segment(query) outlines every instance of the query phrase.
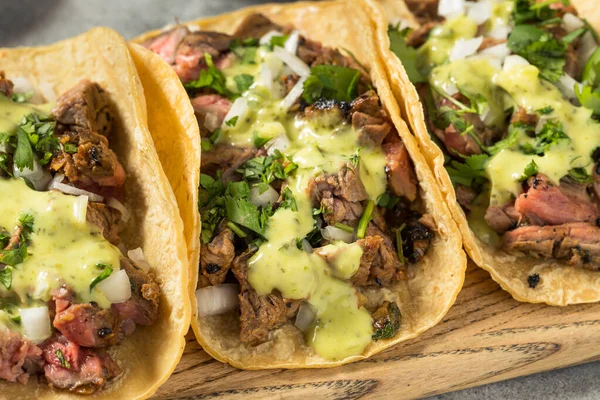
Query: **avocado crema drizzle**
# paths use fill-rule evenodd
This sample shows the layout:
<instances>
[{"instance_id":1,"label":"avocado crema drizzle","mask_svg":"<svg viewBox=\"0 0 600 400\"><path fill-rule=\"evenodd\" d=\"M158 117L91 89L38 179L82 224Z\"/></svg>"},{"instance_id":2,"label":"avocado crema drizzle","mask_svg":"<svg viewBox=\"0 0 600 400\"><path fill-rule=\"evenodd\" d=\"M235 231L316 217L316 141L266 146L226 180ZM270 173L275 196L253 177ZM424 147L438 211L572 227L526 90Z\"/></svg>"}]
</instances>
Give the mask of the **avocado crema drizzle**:
<instances>
[{"instance_id":1,"label":"avocado crema drizzle","mask_svg":"<svg viewBox=\"0 0 600 400\"><path fill-rule=\"evenodd\" d=\"M64 194L58 191L35 191L26 179L7 176L11 171L6 171L0 179L0 193L5 193L0 202L0 258L0 329L4 327L27 336L29 332L22 326L20 314L23 309L44 307L52 297L52 292L66 284L80 302L97 304L102 308L108 308L112 304L95 285L110 275L109 270L116 272L120 269L120 250L105 239L99 229L85 220L85 208L88 204L79 197ZM38 105L16 101L0 94L0 135L5 143L13 143L13 138L26 132L28 121L37 118L50 122L49 112L54 104ZM16 163L23 154L18 152L18 140L24 140L20 137L15 141L17 150L12 160ZM48 337L50 333L50 320L48 320ZM40 132L30 132L34 135Z\"/></svg>"},{"instance_id":2,"label":"avocado crema drizzle","mask_svg":"<svg viewBox=\"0 0 600 400\"><path fill-rule=\"evenodd\" d=\"M227 226L240 238L254 233L255 241L249 245L256 251L248 260L248 282L258 295L266 296L276 291L289 300L304 300L316 316L305 334L306 343L322 358L337 360L363 353L366 346L374 340L396 336L399 325L398 309L392 300L390 307L392 317L378 332L374 331L372 314L359 302L359 292L348 280L358 271L363 250L358 244L334 240L319 249L321 256L306 250L302 243L314 243L317 247L321 237L314 218L324 210L314 209L307 190L310 180L320 174L336 173L350 161L357 170L368 195L367 207L357 227L339 226L359 238L364 236L374 205L383 198L387 198L386 158L381 148L360 146L357 131L345 120L341 112L326 112L303 117L282 104L283 97L278 77L285 74L285 64L273 52L279 50L273 44L286 41L288 35L272 37L271 44L236 49L237 61L222 70L213 69L212 59L206 55L210 73L215 75L214 82L223 79L227 91L241 94L233 103L232 109L243 103L242 113L224 121L223 125L209 138L203 138L203 151L222 144L260 148L266 145L266 154L250 160L237 170L245 180L225 184L217 178L201 174L201 213L203 220L203 243L210 242L221 215L213 200L225 194L224 212L229 220ZM257 208L248 204L247 195L254 190L261 193L269 189L269 173L283 181L279 205L273 213L270 206ZM322 65L322 69L332 68L332 81L341 80L343 99L347 103L356 97L356 86L361 72L350 68ZM273 89L261 82L261 71L266 63L271 71L279 71L273 78ZM269 165L281 167L269 172ZM328 253L332 255L329 264L325 259ZM344 80L336 73L351 77Z\"/></svg>"},{"instance_id":3,"label":"avocado crema drizzle","mask_svg":"<svg viewBox=\"0 0 600 400\"><path fill-rule=\"evenodd\" d=\"M476 194L467 205L461 202L467 213L470 226L480 239L490 244L501 246L501 237L483 220L488 206L508 206L521 194L528 178L542 173L555 185L566 178L584 185L592 183L595 165L598 159L594 152L600 144L600 85L600 52L596 44L596 33L585 21L576 17L576 10L565 1L538 2L526 0L482 2L477 11L469 11L472 3L465 3L463 11L445 18L420 15L422 26L415 29L390 26L388 31L392 50L402 61L422 100L431 137L445 150L446 168L457 191L466 188ZM580 66L575 72L569 66L568 53L574 49ZM449 134L451 128L461 144L464 152L458 151Z\"/></svg>"}]
</instances>

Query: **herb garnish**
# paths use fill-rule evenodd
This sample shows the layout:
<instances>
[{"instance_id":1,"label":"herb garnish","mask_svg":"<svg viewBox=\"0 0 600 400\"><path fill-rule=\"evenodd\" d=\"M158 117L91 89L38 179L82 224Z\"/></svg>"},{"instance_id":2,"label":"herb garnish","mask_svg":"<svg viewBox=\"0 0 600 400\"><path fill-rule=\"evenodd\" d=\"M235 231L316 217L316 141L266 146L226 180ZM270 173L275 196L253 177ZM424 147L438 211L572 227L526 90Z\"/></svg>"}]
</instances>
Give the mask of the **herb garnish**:
<instances>
[{"instance_id":1,"label":"herb garnish","mask_svg":"<svg viewBox=\"0 0 600 400\"><path fill-rule=\"evenodd\" d=\"M318 65L311 67L310 74L303 84L303 92L302 97L308 104L312 104L319 99L344 101L348 102L353 100L356 97L357 87L360 77L360 71L352 68L330 65Z\"/></svg>"}]
</instances>

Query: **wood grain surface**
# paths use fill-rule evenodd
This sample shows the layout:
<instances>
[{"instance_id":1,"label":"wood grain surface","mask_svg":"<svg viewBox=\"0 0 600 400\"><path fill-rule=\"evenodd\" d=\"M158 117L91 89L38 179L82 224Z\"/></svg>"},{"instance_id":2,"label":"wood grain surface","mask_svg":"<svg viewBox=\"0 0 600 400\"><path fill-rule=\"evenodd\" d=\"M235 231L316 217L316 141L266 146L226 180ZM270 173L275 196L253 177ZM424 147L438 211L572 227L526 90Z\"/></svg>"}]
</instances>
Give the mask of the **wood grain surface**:
<instances>
[{"instance_id":1,"label":"wood grain surface","mask_svg":"<svg viewBox=\"0 0 600 400\"><path fill-rule=\"evenodd\" d=\"M183 358L172 376L156 395L155 399L198 399L218 397L227 399L300 398L362 399L397 398L417 398L592 361L600 359L600 347L597 343L600 332L600 304L571 306L559 308L536 304L518 303L491 280L488 273L470 264L464 287L455 304L440 324L420 336L363 361L332 369L242 371L216 361L205 353L190 333Z\"/></svg>"}]
</instances>

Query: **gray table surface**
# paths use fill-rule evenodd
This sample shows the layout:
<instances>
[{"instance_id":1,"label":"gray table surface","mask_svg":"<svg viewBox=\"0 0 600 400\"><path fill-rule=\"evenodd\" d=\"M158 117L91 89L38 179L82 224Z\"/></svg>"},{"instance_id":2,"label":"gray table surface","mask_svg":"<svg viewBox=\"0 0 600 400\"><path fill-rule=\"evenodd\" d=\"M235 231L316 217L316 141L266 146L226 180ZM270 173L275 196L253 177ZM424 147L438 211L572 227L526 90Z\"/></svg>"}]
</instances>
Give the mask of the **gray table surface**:
<instances>
[{"instance_id":1,"label":"gray table surface","mask_svg":"<svg viewBox=\"0 0 600 400\"><path fill-rule=\"evenodd\" d=\"M183 21L216 14L262 2L254 0L62 0L0 0L0 47L47 44L85 31L94 26L103 25L115 29L128 39L148 30L157 28L173 22L178 17ZM528 399L532 400L545 399L600 399L600 380L596 374L600 374L600 362L534 375L433 397L440 400L469 399Z\"/></svg>"}]
</instances>

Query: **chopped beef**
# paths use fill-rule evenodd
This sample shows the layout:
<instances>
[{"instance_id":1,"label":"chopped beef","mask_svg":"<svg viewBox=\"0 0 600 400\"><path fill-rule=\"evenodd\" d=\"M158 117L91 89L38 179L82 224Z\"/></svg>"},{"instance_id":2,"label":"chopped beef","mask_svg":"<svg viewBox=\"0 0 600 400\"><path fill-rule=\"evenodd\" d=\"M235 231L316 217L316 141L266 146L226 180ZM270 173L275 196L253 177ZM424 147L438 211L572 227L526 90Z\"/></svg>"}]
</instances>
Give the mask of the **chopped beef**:
<instances>
[{"instance_id":1,"label":"chopped beef","mask_svg":"<svg viewBox=\"0 0 600 400\"><path fill-rule=\"evenodd\" d=\"M24 337L15 332L4 328L0 328L0 378L12 382L18 382L26 384L31 373L35 372L35 369L43 367L42 350L37 346Z\"/></svg>"},{"instance_id":2,"label":"chopped beef","mask_svg":"<svg viewBox=\"0 0 600 400\"><path fill-rule=\"evenodd\" d=\"M225 228L208 244L202 244L200 270L202 275L207 278L210 285L218 285L223 283L234 259L235 255L235 250L233 241L234 237L233 233L229 228Z\"/></svg>"},{"instance_id":3,"label":"chopped beef","mask_svg":"<svg viewBox=\"0 0 600 400\"><path fill-rule=\"evenodd\" d=\"M433 126L429 129L434 132L437 137L442 141L449 152L454 155L460 155L467 156L481 154L482 150L474 138L470 134L463 135L455 129L454 125L450 124L444 130Z\"/></svg>"},{"instance_id":4,"label":"chopped beef","mask_svg":"<svg viewBox=\"0 0 600 400\"><path fill-rule=\"evenodd\" d=\"M329 191L322 192L321 205L325 211L323 214L324 219L328 225L334 225L337 223L342 223L354 227L356 227L363 213L363 208L360 202L351 202L336 197Z\"/></svg>"},{"instance_id":5,"label":"chopped beef","mask_svg":"<svg viewBox=\"0 0 600 400\"><path fill-rule=\"evenodd\" d=\"M205 54L212 56L215 65L219 64L220 58L227 57L230 47L233 38L229 35L217 32L201 31L189 33L182 41L178 47L176 54L174 69L183 83L186 83L198 79L202 70L207 68Z\"/></svg>"},{"instance_id":6,"label":"chopped beef","mask_svg":"<svg viewBox=\"0 0 600 400\"><path fill-rule=\"evenodd\" d=\"M364 186L360 179L359 170L351 163L347 163L340 168L339 172L330 174L323 174L311 179L307 189L314 206L318 206L323 198L328 191L334 196L350 202L356 202L366 200L368 195Z\"/></svg>"},{"instance_id":7,"label":"chopped beef","mask_svg":"<svg viewBox=\"0 0 600 400\"><path fill-rule=\"evenodd\" d=\"M68 340L85 347L107 347L117 343L119 336L119 331L121 322L119 316L110 309L103 309L90 303L76 304L72 304L68 302L62 306L69 304L66 308L59 307L58 301L56 304L56 314L52 325L65 336Z\"/></svg>"},{"instance_id":8,"label":"chopped beef","mask_svg":"<svg viewBox=\"0 0 600 400\"><path fill-rule=\"evenodd\" d=\"M456 197L458 202L463 208L467 210L471 210L471 204L476 197L477 193L473 188L460 184L456 184L455 189Z\"/></svg>"},{"instance_id":9,"label":"chopped beef","mask_svg":"<svg viewBox=\"0 0 600 400\"><path fill-rule=\"evenodd\" d=\"M174 28L159 35L159 36L148 39L143 45L145 47L157 54L166 62L172 66L175 62L177 49L183 40L190 32L187 27L180 25Z\"/></svg>"},{"instance_id":10,"label":"chopped beef","mask_svg":"<svg viewBox=\"0 0 600 400\"><path fill-rule=\"evenodd\" d=\"M392 124L390 123L388 115L381 105L379 97L373 89L354 99L351 104L352 108L350 112L352 124L353 128L359 132L359 142L361 145L379 147L384 139L392 129Z\"/></svg>"},{"instance_id":11,"label":"chopped beef","mask_svg":"<svg viewBox=\"0 0 600 400\"><path fill-rule=\"evenodd\" d=\"M428 37L431 30L437 26L439 22L430 21L424 23L417 28L411 31L408 35L406 39L406 44L410 47L417 48L421 46L426 42Z\"/></svg>"},{"instance_id":12,"label":"chopped beef","mask_svg":"<svg viewBox=\"0 0 600 400\"><path fill-rule=\"evenodd\" d=\"M5 78L5 74L4 71L0 71L0 93L8 97L11 97L13 93L14 83L10 80Z\"/></svg>"},{"instance_id":13,"label":"chopped beef","mask_svg":"<svg viewBox=\"0 0 600 400\"><path fill-rule=\"evenodd\" d=\"M232 269L241 287L241 293L239 294L240 308L240 338L242 342L254 345L259 344L267 340L270 331L283 325L297 313L301 301L285 299L278 293L274 292L265 296L259 296L251 287L248 282L247 273L247 260L254 254L255 250L249 249L234 259Z\"/></svg>"},{"instance_id":14,"label":"chopped beef","mask_svg":"<svg viewBox=\"0 0 600 400\"><path fill-rule=\"evenodd\" d=\"M224 179L229 178L242 165L247 161L255 156L257 150L251 147L242 147L219 143L214 146L211 151L203 153L201 159L201 172L215 177L217 171L223 171L222 175Z\"/></svg>"},{"instance_id":15,"label":"chopped beef","mask_svg":"<svg viewBox=\"0 0 600 400\"><path fill-rule=\"evenodd\" d=\"M600 228L595 225L579 222L552 226L524 226L508 232L504 236L504 244L506 249L510 251L519 251L535 257L560 259L567 260L571 265L592 270L600 270Z\"/></svg>"},{"instance_id":16,"label":"chopped beef","mask_svg":"<svg viewBox=\"0 0 600 400\"><path fill-rule=\"evenodd\" d=\"M285 95L287 95L298 82L300 77L296 74L289 74L281 77L280 80L285 90Z\"/></svg>"},{"instance_id":17,"label":"chopped beef","mask_svg":"<svg viewBox=\"0 0 600 400\"><path fill-rule=\"evenodd\" d=\"M544 174L538 174L528 179L529 189L518 197L515 203L515 210L526 218L531 225L559 225L571 222L586 222L595 221L600 215L597 205L593 203L590 197L575 196L564 191L561 187L554 184Z\"/></svg>"},{"instance_id":18,"label":"chopped beef","mask_svg":"<svg viewBox=\"0 0 600 400\"><path fill-rule=\"evenodd\" d=\"M46 363L44 367L45 377L52 387L69 390L81 394L91 394L102 388L109 380L120 375L122 371L116 362L107 354L101 351L81 347L62 336L50 338L42 344L43 354Z\"/></svg>"},{"instance_id":19,"label":"chopped beef","mask_svg":"<svg viewBox=\"0 0 600 400\"><path fill-rule=\"evenodd\" d=\"M356 242L363 250L358 271L353 276L351 280L355 286L370 286L375 285L382 286L397 280L407 279L406 267L401 263L395 250L391 245L387 244L382 236L368 236Z\"/></svg>"},{"instance_id":20,"label":"chopped beef","mask_svg":"<svg viewBox=\"0 0 600 400\"><path fill-rule=\"evenodd\" d=\"M114 208L108 206L103 203L95 202L88 202L86 217L87 222L98 227L106 240L116 246L120 243L119 235L119 225L122 216L120 211Z\"/></svg>"},{"instance_id":21,"label":"chopped beef","mask_svg":"<svg viewBox=\"0 0 600 400\"><path fill-rule=\"evenodd\" d=\"M313 41L302 36L300 36L297 52L297 56L303 61L310 66L323 65L333 65L347 67L355 69L361 72L361 76L359 86L359 93L363 93L360 89L362 87L366 87L365 83L369 82L370 80L367 74L359 64L354 59L344 56L336 49L325 47L320 43Z\"/></svg>"},{"instance_id":22,"label":"chopped beef","mask_svg":"<svg viewBox=\"0 0 600 400\"><path fill-rule=\"evenodd\" d=\"M348 113L350 106L350 104L346 102L334 100L330 100L318 99L313 105L309 106L304 109L304 116L308 119L318 119L319 124L324 127L334 127L344 119Z\"/></svg>"},{"instance_id":23,"label":"chopped beef","mask_svg":"<svg viewBox=\"0 0 600 400\"><path fill-rule=\"evenodd\" d=\"M406 0L406 4L411 13L414 14L420 24L427 23L433 21L438 21L438 22L442 20L438 13L438 0Z\"/></svg>"},{"instance_id":24,"label":"chopped beef","mask_svg":"<svg viewBox=\"0 0 600 400\"><path fill-rule=\"evenodd\" d=\"M505 43L508 41L505 39L500 39L489 37L483 37L483 40L477 51L481 51L494 46Z\"/></svg>"},{"instance_id":25,"label":"chopped beef","mask_svg":"<svg viewBox=\"0 0 600 400\"><path fill-rule=\"evenodd\" d=\"M276 24L264 15L259 13L248 15L237 28L234 34L234 36L241 39L252 38L260 38L270 31L276 31L284 33L284 28Z\"/></svg>"},{"instance_id":26,"label":"chopped beef","mask_svg":"<svg viewBox=\"0 0 600 400\"><path fill-rule=\"evenodd\" d=\"M578 38L571 43L569 45L566 50L565 57L565 61L564 72L568 75L574 79L578 77L579 67L579 59L577 47L578 43Z\"/></svg>"},{"instance_id":27,"label":"chopped beef","mask_svg":"<svg viewBox=\"0 0 600 400\"><path fill-rule=\"evenodd\" d=\"M412 220L407 222L405 227L402 231L403 246L403 255L412 263L417 263L425 256L431 244L434 234L428 227L416 220Z\"/></svg>"},{"instance_id":28,"label":"chopped beef","mask_svg":"<svg viewBox=\"0 0 600 400\"><path fill-rule=\"evenodd\" d=\"M386 169L388 180L388 184L392 193L398 196L404 196L410 201L415 201L417 194L417 180L412 161L404 144L395 132L388 136L382 147L386 157Z\"/></svg>"},{"instance_id":29,"label":"chopped beef","mask_svg":"<svg viewBox=\"0 0 600 400\"><path fill-rule=\"evenodd\" d=\"M375 333L373 336L373 340L390 339L396 335L400 325L401 316L399 308L395 302L383 301L379 308L372 314L373 326Z\"/></svg>"},{"instance_id":30,"label":"chopped beef","mask_svg":"<svg viewBox=\"0 0 600 400\"><path fill-rule=\"evenodd\" d=\"M526 108L519 106L516 112L513 113L510 120L511 124L518 123L522 123L533 127L537 125L539 118L538 114L529 114Z\"/></svg>"},{"instance_id":31,"label":"chopped beef","mask_svg":"<svg viewBox=\"0 0 600 400\"><path fill-rule=\"evenodd\" d=\"M496 232L501 234L511 229L514 229L518 224L521 218L520 214L515 209L511 204L504 207L495 206L495 205L487 208L484 218L488 225Z\"/></svg>"},{"instance_id":32,"label":"chopped beef","mask_svg":"<svg viewBox=\"0 0 600 400\"><path fill-rule=\"evenodd\" d=\"M202 137L210 136L213 132L221 126L225 118L231 107L231 102L226 98L217 94L205 94L194 97L191 101L200 129Z\"/></svg>"},{"instance_id":33,"label":"chopped beef","mask_svg":"<svg viewBox=\"0 0 600 400\"><path fill-rule=\"evenodd\" d=\"M418 220L418 222L426 227L430 230L433 231L437 231L437 226L434 217L430 214L423 214Z\"/></svg>"}]
</instances>

